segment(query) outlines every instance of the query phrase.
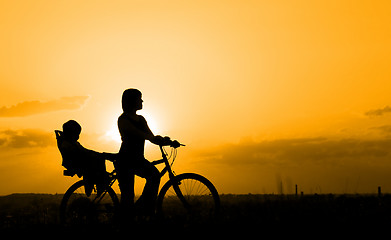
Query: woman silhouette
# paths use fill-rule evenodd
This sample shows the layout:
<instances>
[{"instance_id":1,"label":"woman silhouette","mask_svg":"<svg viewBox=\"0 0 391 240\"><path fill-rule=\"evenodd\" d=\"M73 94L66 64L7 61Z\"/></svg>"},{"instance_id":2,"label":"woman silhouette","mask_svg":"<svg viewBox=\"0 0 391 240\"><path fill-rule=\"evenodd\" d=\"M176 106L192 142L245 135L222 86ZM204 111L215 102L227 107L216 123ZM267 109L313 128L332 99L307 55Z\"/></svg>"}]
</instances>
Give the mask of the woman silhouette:
<instances>
[{"instance_id":1,"label":"woman silhouette","mask_svg":"<svg viewBox=\"0 0 391 240\"><path fill-rule=\"evenodd\" d=\"M121 191L121 203L125 211L132 209L134 201L134 174L146 179L146 183L143 192L138 201L137 209L141 209L144 214L150 215L154 213L156 197L159 189L160 177L160 173L154 165L144 158L144 151L145 139L157 145L161 144L166 140L159 136L155 136L149 128L147 122L143 116L136 114L137 110L141 110L143 106L142 93L136 89L126 89L122 95L122 106L123 112L118 119L118 128L121 135L122 143L119 152L119 158L117 162L119 187Z\"/></svg>"},{"instance_id":2,"label":"woman silhouette","mask_svg":"<svg viewBox=\"0 0 391 240\"><path fill-rule=\"evenodd\" d=\"M138 202L141 205L136 208L142 210L144 214L149 215L154 214L154 207L160 181L160 173L157 168L144 157L144 151L145 139L157 145L163 142L162 136L155 136L150 129L144 117L136 114L137 110L141 110L143 101L141 92L136 89L128 89L123 92L122 99L122 106L123 112L118 119L118 126L122 141L119 153L119 158L117 162L119 186L121 191L121 204L126 212L133 208L134 200L134 174L146 179L146 183L142 194Z\"/></svg>"}]
</instances>

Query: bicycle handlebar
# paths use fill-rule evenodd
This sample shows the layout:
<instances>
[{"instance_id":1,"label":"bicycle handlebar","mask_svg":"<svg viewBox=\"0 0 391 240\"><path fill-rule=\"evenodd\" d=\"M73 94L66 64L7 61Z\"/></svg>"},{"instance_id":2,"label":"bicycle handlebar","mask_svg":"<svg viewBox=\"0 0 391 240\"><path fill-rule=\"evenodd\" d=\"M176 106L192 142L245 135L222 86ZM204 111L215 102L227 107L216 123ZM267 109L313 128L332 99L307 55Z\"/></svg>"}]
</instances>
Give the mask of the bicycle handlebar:
<instances>
[{"instance_id":1,"label":"bicycle handlebar","mask_svg":"<svg viewBox=\"0 0 391 240\"><path fill-rule=\"evenodd\" d=\"M176 140L173 141L169 142L171 143L163 143L158 145L161 146L169 146L175 148L177 148L181 146L187 146L185 145L180 143Z\"/></svg>"},{"instance_id":2,"label":"bicycle handlebar","mask_svg":"<svg viewBox=\"0 0 391 240\"><path fill-rule=\"evenodd\" d=\"M185 146L185 145L180 143L176 140L172 140L168 137L163 137L165 138L161 138L160 142L161 141L158 145L161 146L169 146L175 148L177 148L181 146Z\"/></svg>"}]
</instances>

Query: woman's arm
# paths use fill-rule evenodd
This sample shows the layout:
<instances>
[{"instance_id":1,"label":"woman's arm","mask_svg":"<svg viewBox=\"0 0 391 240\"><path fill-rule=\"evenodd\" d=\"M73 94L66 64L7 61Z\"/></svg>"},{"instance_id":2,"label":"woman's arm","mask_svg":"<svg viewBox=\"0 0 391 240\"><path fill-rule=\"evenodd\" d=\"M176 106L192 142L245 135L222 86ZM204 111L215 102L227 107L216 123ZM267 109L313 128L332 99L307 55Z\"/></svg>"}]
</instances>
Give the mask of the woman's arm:
<instances>
[{"instance_id":1,"label":"woman's arm","mask_svg":"<svg viewBox=\"0 0 391 240\"><path fill-rule=\"evenodd\" d=\"M149 128L146 121L143 117L139 120L144 122L142 123L145 124L145 131L143 131L134 126L129 120L123 117L120 117L118 120L118 125L121 136L126 135L131 135L135 136L148 140L152 142L153 141L155 137L151 130Z\"/></svg>"}]
</instances>

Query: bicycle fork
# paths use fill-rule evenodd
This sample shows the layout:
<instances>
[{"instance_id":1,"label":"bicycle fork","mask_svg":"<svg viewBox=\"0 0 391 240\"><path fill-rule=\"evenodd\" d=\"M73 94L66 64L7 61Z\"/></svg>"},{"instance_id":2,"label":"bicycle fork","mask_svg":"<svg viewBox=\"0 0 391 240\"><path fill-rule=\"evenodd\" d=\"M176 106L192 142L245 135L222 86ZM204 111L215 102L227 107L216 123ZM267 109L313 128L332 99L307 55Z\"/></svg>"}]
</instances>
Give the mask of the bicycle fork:
<instances>
[{"instance_id":1,"label":"bicycle fork","mask_svg":"<svg viewBox=\"0 0 391 240\"><path fill-rule=\"evenodd\" d=\"M191 210L191 206L190 205L183 194L182 195L182 190L181 192L179 185L182 184L178 181L174 181L173 183L173 187L175 192L182 203L186 210L190 211Z\"/></svg>"}]
</instances>

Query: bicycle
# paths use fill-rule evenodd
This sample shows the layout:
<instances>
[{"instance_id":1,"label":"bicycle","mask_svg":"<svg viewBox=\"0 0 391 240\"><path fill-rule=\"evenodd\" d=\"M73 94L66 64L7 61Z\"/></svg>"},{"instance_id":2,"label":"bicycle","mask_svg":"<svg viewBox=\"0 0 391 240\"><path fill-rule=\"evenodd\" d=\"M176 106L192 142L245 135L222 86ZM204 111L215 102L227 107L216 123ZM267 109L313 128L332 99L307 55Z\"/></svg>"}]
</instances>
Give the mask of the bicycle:
<instances>
[{"instance_id":1,"label":"bicycle","mask_svg":"<svg viewBox=\"0 0 391 240\"><path fill-rule=\"evenodd\" d=\"M164 163L166 165L160 173L161 178L168 172L169 179L161 188L157 197L156 206L156 215L163 219L183 221L183 220L199 222L216 218L218 216L220 208L220 198L218 192L214 186L207 178L195 173L183 173L178 175L172 170L172 166L177 156L177 148L171 147L171 153L169 157L163 145L159 145L160 150L162 155L162 159L151 162L155 165ZM84 191L85 184L85 180L80 180L69 187L63 197L60 207L60 219L63 224L72 224L107 223L111 222L120 211L120 206L118 197L112 187L117 179L117 173L115 169L109 174L109 183L101 195L96 195L96 188L93 189L94 192L88 196ZM64 169L64 175L70 176L75 173L68 173ZM135 206L138 206L136 201ZM168 161L172 159L171 163Z\"/></svg>"}]
</instances>

